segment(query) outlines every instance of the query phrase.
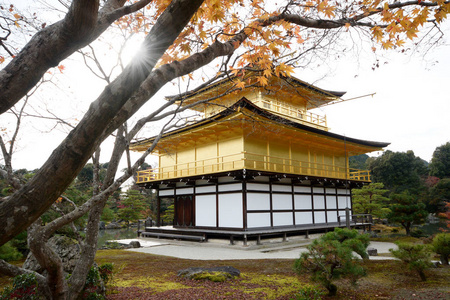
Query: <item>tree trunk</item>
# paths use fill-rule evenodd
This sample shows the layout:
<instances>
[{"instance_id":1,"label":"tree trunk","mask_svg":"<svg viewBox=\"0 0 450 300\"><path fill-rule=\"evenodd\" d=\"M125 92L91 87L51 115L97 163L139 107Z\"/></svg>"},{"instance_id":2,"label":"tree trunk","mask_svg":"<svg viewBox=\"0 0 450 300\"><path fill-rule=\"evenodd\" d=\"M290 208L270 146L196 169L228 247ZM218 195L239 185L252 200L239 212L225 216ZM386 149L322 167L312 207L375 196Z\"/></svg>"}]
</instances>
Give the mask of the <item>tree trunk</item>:
<instances>
[{"instance_id":1,"label":"tree trunk","mask_svg":"<svg viewBox=\"0 0 450 300\"><path fill-rule=\"evenodd\" d=\"M409 236L410 236L410 233L411 223L404 223L406 224L402 224L406 231L406 235Z\"/></svg>"},{"instance_id":2,"label":"tree trunk","mask_svg":"<svg viewBox=\"0 0 450 300\"><path fill-rule=\"evenodd\" d=\"M172 2L158 20L146 38L145 46L149 59L139 65L135 63L130 64L118 78L106 88L97 100L92 103L84 118L52 154L48 160L30 181L21 189L0 204L0 246L5 243L14 236L24 230L50 207L61 194L70 184L102 141L101 137L106 137L105 130L123 106L149 74L158 60L181 32L203 1L199 0L192 1L184 0L172 1ZM109 132L115 130L120 124L114 128L108 128Z\"/></svg>"},{"instance_id":3,"label":"tree trunk","mask_svg":"<svg viewBox=\"0 0 450 300\"><path fill-rule=\"evenodd\" d=\"M423 270L417 270L418 273L420 277L421 281L426 281L427 279L425 274Z\"/></svg>"},{"instance_id":4,"label":"tree trunk","mask_svg":"<svg viewBox=\"0 0 450 300\"><path fill-rule=\"evenodd\" d=\"M449 263L448 256L450 255L444 254L440 254L440 260L443 266L444 265L449 265Z\"/></svg>"},{"instance_id":5,"label":"tree trunk","mask_svg":"<svg viewBox=\"0 0 450 300\"><path fill-rule=\"evenodd\" d=\"M337 286L334 284L330 282L325 286L328 291L328 296L333 297L337 294Z\"/></svg>"}]
</instances>

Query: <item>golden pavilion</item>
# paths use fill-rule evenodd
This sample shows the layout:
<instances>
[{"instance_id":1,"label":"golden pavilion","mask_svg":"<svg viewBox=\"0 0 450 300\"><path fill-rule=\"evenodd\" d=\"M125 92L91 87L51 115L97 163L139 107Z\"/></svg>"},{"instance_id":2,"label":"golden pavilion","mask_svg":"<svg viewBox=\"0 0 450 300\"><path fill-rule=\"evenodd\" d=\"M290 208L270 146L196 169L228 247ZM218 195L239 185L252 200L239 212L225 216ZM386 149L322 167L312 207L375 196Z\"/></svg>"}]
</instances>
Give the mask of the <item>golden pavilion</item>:
<instances>
[{"instance_id":1,"label":"golden pavilion","mask_svg":"<svg viewBox=\"0 0 450 300\"><path fill-rule=\"evenodd\" d=\"M178 229L188 229L192 232L219 232L240 235L255 232L259 233L290 232L339 226L347 208L351 210L351 189L370 182L369 170L349 169L349 157L380 150L390 144L356 139L329 132L326 117L310 112L311 109L339 102L345 93L324 90L295 78L272 77L266 86L258 86L256 77L248 76L246 89L233 90L234 83L228 78L186 94L166 98L180 105L196 111L204 117L184 127L165 133L159 141L153 153L159 157L159 168L141 171L137 175L137 184L156 190L158 199L171 198L175 205L174 227ZM133 143L130 148L135 151L145 151L154 142L154 137Z\"/></svg>"}]
</instances>

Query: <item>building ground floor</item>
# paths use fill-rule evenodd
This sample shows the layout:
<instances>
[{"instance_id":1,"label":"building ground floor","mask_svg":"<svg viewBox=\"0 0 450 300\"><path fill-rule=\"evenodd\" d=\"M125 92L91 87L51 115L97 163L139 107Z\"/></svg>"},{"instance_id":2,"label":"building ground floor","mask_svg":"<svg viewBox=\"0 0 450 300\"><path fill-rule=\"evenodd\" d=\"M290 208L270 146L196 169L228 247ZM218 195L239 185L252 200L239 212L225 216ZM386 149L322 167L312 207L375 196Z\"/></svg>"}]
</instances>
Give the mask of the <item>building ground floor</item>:
<instances>
[{"instance_id":1,"label":"building ground floor","mask_svg":"<svg viewBox=\"0 0 450 300\"><path fill-rule=\"evenodd\" d=\"M274 235L281 235L283 239L289 234L329 229L353 225L363 226L370 225L371 221L367 218L360 219L352 214L352 188L363 186L363 182L277 173L265 173L243 169L234 172L212 174L205 176L180 178L167 181L153 182L145 186L156 190L158 203L163 199L173 202L175 208L173 224L173 229L186 237L190 236L194 239L204 240L209 236L227 236L233 238L245 239L252 237L259 239L263 236ZM158 215L156 227L140 230L143 235L166 237L172 235L176 232L158 229L160 224Z\"/></svg>"}]
</instances>

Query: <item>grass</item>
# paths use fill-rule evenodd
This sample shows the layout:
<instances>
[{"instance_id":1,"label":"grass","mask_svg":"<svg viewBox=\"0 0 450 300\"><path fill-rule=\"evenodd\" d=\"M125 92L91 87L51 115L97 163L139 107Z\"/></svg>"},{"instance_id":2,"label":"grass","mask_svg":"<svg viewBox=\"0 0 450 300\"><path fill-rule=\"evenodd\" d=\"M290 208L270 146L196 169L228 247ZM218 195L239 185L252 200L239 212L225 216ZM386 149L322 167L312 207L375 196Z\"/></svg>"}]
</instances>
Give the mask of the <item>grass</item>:
<instances>
[{"instance_id":1,"label":"grass","mask_svg":"<svg viewBox=\"0 0 450 300\"><path fill-rule=\"evenodd\" d=\"M225 261L198 261L173 258L120 250L103 250L98 252L97 262L102 263L108 261L124 267L116 276L114 293L109 295L107 299L295 299L297 292L305 287L314 286L317 290L317 285L309 280L309 276L296 274L293 270L293 260L247 260ZM323 299L413 299L450 299L450 287L448 283L450 276L450 267L444 267L427 270L428 282L421 282L415 273L405 270L404 265L397 261L387 260L385 261L368 261L364 263L368 276L361 279L355 287L345 280L337 280L338 292L337 297L331 298L323 297ZM176 277L177 272L188 267L210 267L231 265L241 271L241 277L223 282L214 282L206 280L192 280Z\"/></svg>"},{"instance_id":2,"label":"grass","mask_svg":"<svg viewBox=\"0 0 450 300\"><path fill-rule=\"evenodd\" d=\"M99 264L109 262L114 263L116 272L112 286L109 290L108 299L114 300L127 299L276 299L296 299L299 291L318 292L315 294L326 294L326 291L310 280L306 274L298 275L293 271L293 260L286 259L268 260L203 261L188 260L122 250L98 250L95 261ZM422 283L416 274L407 270L401 262L389 260L383 261L367 261L363 263L368 275L360 280L356 286L345 280L336 281L338 288L337 297L331 298L324 296L320 299L333 299L342 300L352 299L359 300L382 299L450 299L450 267L433 268L426 271L428 281ZM222 282L215 282L208 280L191 280L177 277L177 271L191 267L215 267L217 266L231 266L241 271L240 277ZM0 276L0 288L8 284L10 280L4 276ZM380 233L381 239L389 239L390 230ZM419 243L422 240L403 236L401 240L406 240ZM24 261L15 263L19 265ZM399 240L398 236L395 241Z\"/></svg>"}]
</instances>

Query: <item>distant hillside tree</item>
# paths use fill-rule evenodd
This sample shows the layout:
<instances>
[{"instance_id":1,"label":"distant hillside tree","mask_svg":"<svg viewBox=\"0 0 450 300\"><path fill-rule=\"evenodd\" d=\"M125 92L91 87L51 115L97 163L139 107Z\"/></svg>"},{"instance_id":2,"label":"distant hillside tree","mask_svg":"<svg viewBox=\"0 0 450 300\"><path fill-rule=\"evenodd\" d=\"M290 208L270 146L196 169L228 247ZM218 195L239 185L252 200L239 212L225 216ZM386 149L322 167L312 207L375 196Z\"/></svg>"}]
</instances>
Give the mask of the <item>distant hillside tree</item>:
<instances>
[{"instance_id":1,"label":"distant hillside tree","mask_svg":"<svg viewBox=\"0 0 450 300\"><path fill-rule=\"evenodd\" d=\"M436 213L445 211L445 206L446 202L450 202L450 178L445 178L440 180L433 186L428 189L426 200L427 210L431 213Z\"/></svg>"},{"instance_id":2,"label":"distant hillside tree","mask_svg":"<svg viewBox=\"0 0 450 300\"><path fill-rule=\"evenodd\" d=\"M349 167L351 168L365 170L363 169L367 169L367 161L369 157L367 154L360 154L362 155L353 156L349 157Z\"/></svg>"},{"instance_id":3,"label":"distant hillside tree","mask_svg":"<svg viewBox=\"0 0 450 300\"><path fill-rule=\"evenodd\" d=\"M128 190L120 202L118 208L117 216L124 221L126 221L128 226L130 222L136 221L143 217L142 215L142 211L145 210L145 204L143 195L141 195L139 191L135 190Z\"/></svg>"},{"instance_id":4,"label":"distant hillside tree","mask_svg":"<svg viewBox=\"0 0 450 300\"><path fill-rule=\"evenodd\" d=\"M428 169L427 162L418 157L415 156L413 151L401 152L393 152L388 150L381 156L374 159L370 159L368 166L372 173L374 182L382 182L387 189L394 193L400 193L404 191L408 191L413 194L418 194L424 189L424 181L428 174Z\"/></svg>"},{"instance_id":5,"label":"distant hillside tree","mask_svg":"<svg viewBox=\"0 0 450 300\"><path fill-rule=\"evenodd\" d=\"M435 176L440 178L449 177L450 177L450 142L447 142L447 143L436 148L433 154L432 159L430 165L430 175Z\"/></svg>"}]
</instances>

